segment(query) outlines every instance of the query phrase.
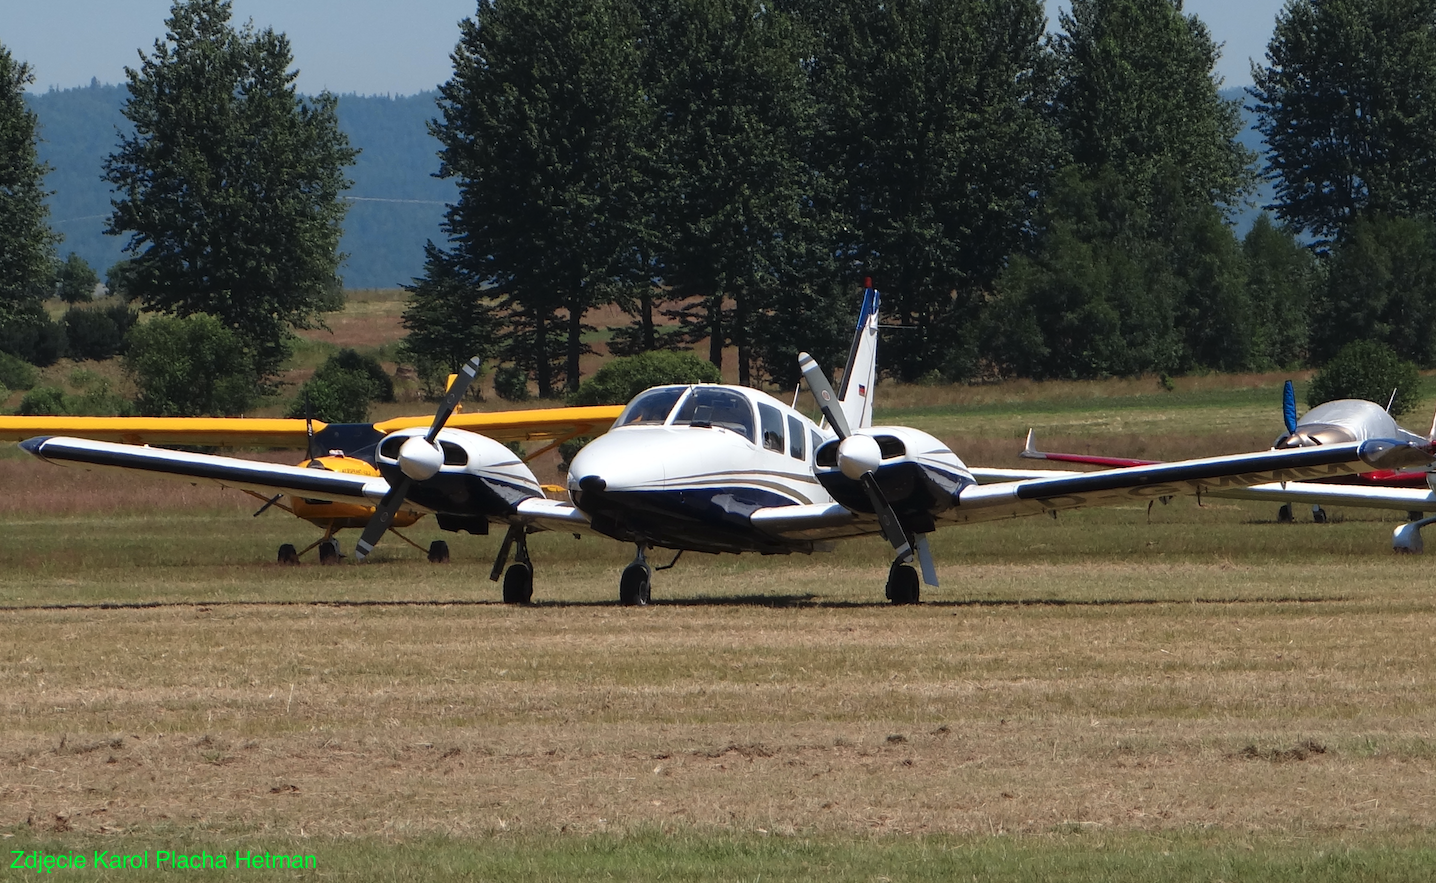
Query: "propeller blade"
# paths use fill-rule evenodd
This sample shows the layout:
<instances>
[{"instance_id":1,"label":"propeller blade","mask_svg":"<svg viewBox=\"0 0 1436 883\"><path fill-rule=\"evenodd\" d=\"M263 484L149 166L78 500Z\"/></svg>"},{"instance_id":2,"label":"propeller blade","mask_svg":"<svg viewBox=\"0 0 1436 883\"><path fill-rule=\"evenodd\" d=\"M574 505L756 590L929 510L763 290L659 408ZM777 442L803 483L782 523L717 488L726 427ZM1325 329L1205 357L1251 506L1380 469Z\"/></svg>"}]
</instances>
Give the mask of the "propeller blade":
<instances>
[{"instance_id":1,"label":"propeller blade","mask_svg":"<svg viewBox=\"0 0 1436 883\"><path fill-rule=\"evenodd\" d=\"M475 356L466 363L450 387L440 405L430 429L425 438L428 443L432 445L437 435L454 411L465 394L470 384L475 378L481 366L480 358Z\"/></svg>"},{"instance_id":2,"label":"propeller blade","mask_svg":"<svg viewBox=\"0 0 1436 883\"><path fill-rule=\"evenodd\" d=\"M370 519L355 547L355 562L362 562L372 550L392 524L394 515L403 503L412 480L405 476L388 491Z\"/></svg>"},{"instance_id":3,"label":"propeller blade","mask_svg":"<svg viewBox=\"0 0 1436 883\"><path fill-rule=\"evenodd\" d=\"M1291 380L1287 380L1284 387L1283 398L1283 414L1286 430L1288 434L1296 432L1298 424L1294 387Z\"/></svg>"},{"instance_id":4,"label":"propeller blade","mask_svg":"<svg viewBox=\"0 0 1436 883\"><path fill-rule=\"evenodd\" d=\"M801 352L798 357L800 370L816 400L821 412L840 439L846 439L851 433L845 417L838 405L838 399L830 383L813 358L807 352Z\"/></svg>"},{"instance_id":5,"label":"propeller blade","mask_svg":"<svg viewBox=\"0 0 1436 883\"><path fill-rule=\"evenodd\" d=\"M861 482L877 515L884 536L897 552L897 558L905 562L911 562L913 555L912 548L905 530L901 525L895 512L882 493L872 472L865 472L861 478Z\"/></svg>"},{"instance_id":6,"label":"propeller blade","mask_svg":"<svg viewBox=\"0 0 1436 883\"><path fill-rule=\"evenodd\" d=\"M305 414L307 440L306 443L306 460L313 460L315 456L314 444L313 416L310 398L307 389L304 394Z\"/></svg>"}]
</instances>

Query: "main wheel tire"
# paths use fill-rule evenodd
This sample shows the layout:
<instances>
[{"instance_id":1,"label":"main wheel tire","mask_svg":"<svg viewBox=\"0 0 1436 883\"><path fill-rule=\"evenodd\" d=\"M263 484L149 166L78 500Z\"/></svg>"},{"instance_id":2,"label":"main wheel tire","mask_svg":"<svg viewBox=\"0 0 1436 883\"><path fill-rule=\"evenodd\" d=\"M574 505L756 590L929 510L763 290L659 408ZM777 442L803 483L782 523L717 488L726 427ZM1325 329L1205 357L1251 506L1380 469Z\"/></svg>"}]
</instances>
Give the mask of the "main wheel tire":
<instances>
[{"instance_id":1,"label":"main wheel tire","mask_svg":"<svg viewBox=\"0 0 1436 883\"><path fill-rule=\"evenodd\" d=\"M624 606L647 606L651 599L651 575L648 567L638 564L631 564L623 572L620 582L620 603Z\"/></svg>"},{"instance_id":2,"label":"main wheel tire","mask_svg":"<svg viewBox=\"0 0 1436 883\"><path fill-rule=\"evenodd\" d=\"M330 540L320 543L318 550L319 563L322 565L337 565L340 559L337 542Z\"/></svg>"},{"instance_id":3,"label":"main wheel tire","mask_svg":"<svg viewBox=\"0 0 1436 883\"><path fill-rule=\"evenodd\" d=\"M1277 519L1278 523L1294 523L1293 513L1290 504L1285 504L1279 508Z\"/></svg>"},{"instance_id":4,"label":"main wheel tire","mask_svg":"<svg viewBox=\"0 0 1436 883\"><path fill-rule=\"evenodd\" d=\"M886 589L886 596L894 605L919 604L920 596L920 583L917 571L912 566L898 562L891 567Z\"/></svg>"},{"instance_id":5,"label":"main wheel tire","mask_svg":"<svg viewBox=\"0 0 1436 883\"><path fill-rule=\"evenodd\" d=\"M282 565L299 565L299 559L296 548L293 544L284 544L279 547L278 554L278 563Z\"/></svg>"},{"instance_id":6,"label":"main wheel tire","mask_svg":"<svg viewBox=\"0 0 1436 883\"><path fill-rule=\"evenodd\" d=\"M531 567L522 563L517 563L510 566L505 574L503 585L503 603L525 605L531 602L533 587L533 576Z\"/></svg>"},{"instance_id":7,"label":"main wheel tire","mask_svg":"<svg viewBox=\"0 0 1436 883\"><path fill-rule=\"evenodd\" d=\"M1323 508L1317 507L1313 509L1313 521L1317 524L1328 524L1329 518L1326 512Z\"/></svg>"},{"instance_id":8,"label":"main wheel tire","mask_svg":"<svg viewBox=\"0 0 1436 883\"><path fill-rule=\"evenodd\" d=\"M436 540L431 543L428 552L428 562L437 564L448 563L450 560L450 554L448 545L446 541Z\"/></svg>"}]
</instances>

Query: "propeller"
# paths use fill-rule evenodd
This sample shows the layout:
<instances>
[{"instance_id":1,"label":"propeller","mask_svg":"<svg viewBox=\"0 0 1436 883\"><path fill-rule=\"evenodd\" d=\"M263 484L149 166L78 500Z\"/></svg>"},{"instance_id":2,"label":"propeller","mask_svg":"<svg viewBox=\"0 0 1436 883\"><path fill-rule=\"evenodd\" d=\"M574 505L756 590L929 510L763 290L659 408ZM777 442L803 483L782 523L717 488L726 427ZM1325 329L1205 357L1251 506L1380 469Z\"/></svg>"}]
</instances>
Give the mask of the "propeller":
<instances>
[{"instance_id":1,"label":"propeller","mask_svg":"<svg viewBox=\"0 0 1436 883\"><path fill-rule=\"evenodd\" d=\"M907 534L893 509L882 493L874 473L883 459L878 443L870 436L852 434L832 387L821 369L810 355L805 352L799 354L799 368L813 393L823 415L839 437L838 464L844 475L861 483L873 507L883 534L897 552L898 559L904 562L912 562L913 550Z\"/></svg>"},{"instance_id":2,"label":"propeller","mask_svg":"<svg viewBox=\"0 0 1436 883\"><path fill-rule=\"evenodd\" d=\"M449 388L436 413L430 428L424 437L415 436L406 440L400 448L398 458L402 476L387 492L368 523L355 548L355 559L362 562L389 528L395 514L403 503L412 482L425 480L435 475L443 464L443 452L435 443L437 436L458 405L480 368L481 361L476 355L466 363Z\"/></svg>"},{"instance_id":3,"label":"propeller","mask_svg":"<svg viewBox=\"0 0 1436 883\"><path fill-rule=\"evenodd\" d=\"M1292 380L1287 380L1284 385L1283 400L1283 415L1287 434L1295 433L1298 425L1297 418L1297 412L1294 388Z\"/></svg>"}]
</instances>

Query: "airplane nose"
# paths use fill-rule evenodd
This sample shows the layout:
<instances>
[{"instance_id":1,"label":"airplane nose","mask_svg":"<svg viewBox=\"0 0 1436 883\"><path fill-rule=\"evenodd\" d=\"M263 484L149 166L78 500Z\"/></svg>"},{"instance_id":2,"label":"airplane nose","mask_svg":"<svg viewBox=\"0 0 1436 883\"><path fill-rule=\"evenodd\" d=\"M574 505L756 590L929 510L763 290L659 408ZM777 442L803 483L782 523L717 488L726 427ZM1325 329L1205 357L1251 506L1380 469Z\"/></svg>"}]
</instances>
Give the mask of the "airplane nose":
<instances>
[{"instance_id":1,"label":"airplane nose","mask_svg":"<svg viewBox=\"0 0 1436 883\"><path fill-rule=\"evenodd\" d=\"M606 480L596 475L589 475L580 479L578 482L579 489L586 492L601 492L605 490L607 486Z\"/></svg>"}]
</instances>

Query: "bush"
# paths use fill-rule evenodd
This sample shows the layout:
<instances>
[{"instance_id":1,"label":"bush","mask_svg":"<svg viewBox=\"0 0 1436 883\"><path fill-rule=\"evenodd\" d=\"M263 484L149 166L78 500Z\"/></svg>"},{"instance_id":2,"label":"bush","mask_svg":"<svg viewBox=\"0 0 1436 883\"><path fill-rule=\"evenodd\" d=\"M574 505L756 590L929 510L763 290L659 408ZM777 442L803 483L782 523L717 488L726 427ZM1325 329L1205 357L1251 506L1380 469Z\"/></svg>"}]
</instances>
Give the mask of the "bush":
<instances>
[{"instance_id":1,"label":"bush","mask_svg":"<svg viewBox=\"0 0 1436 883\"><path fill-rule=\"evenodd\" d=\"M505 400L517 402L527 401L530 396L528 384L529 379L526 371L519 366L509 365L497 369L494 376L494 386L496 395Z\"/></svg>"},{"instance_id":2,"label":"bush","mask_svg":"<svg viewBox=\"0 0 1436 883\"><path fill-rule=\"evenodd\" d=\"M43 386L32 389L22 399L17 412L20 416L63 416L69 414L65 394L59 387Z\"/></svg>"},{"instance_id":3,"label":"bush","mask_svg":"<svg viewBox=\"0 0 1436 883\"><path fill-rule=\"evenodd\" d=\"M1314 376L1307 394L1307 404L1313 406L1332 400L1347 398L1368 400L1384 405L1394 390L1396 394L1390 409L1392 416L1398 417L1412 410L1421 397L1421 383L1417 366L1413 362L1400 358L1391 347L1376 341L1362 340L1347 344Z\"/></svg>"},{"instance_id":4,"label":"bush","mask_svg":"<svg viewBox=\"0 0 1436 883\"><path fill-rule=\"evenodd\" d=\"M314 418L326 422L359 423L368 422L370 405L375 401L393 402L394 398L393 381L375 358L362 355L352 349L344 349L329 357L302 387L286 413L291 417L305 417L311 412Z\"/></svg>"},{"instance_id":5,"label":"bush","mask_svg":"<svg viewBox=\"0 0 1436 883\"><path fill-rule=\"evenodd\" d=\"M625 404L645 389L668 384L711 383L721 381L721 376L717 367L691 353L668 351L651 351L637 355L613 359L584 381L570 399L572 405Z\"/></svg>"},{"instance_id":6,"label":"bush","mask_svg":"<svg viewBox=\"0 0 1436 883\"><path fill-rule=\"evenodd\" d=\"M136 406L143 415L154 416L240 415L254 405L259 397L259 377L239 337L214 317L203 313L183 318L159 317L133 328L127 337L126 369L133 377L139 390Z\"/></svg>"},{"instance_id":7,"label":"bush","mask_svg":"<svg viewBox=\"0 0 1436 883\"><path fill-rule=\"evenodd\" d=\"M8 353L30 364L42 367L51 365L66 355L67 347L66 335L62 325L51 320L40 303L32 303L21 307L18 315L11 321L0 328L0 352Z\"/></svg>"},{"instance_id":8,"label":"bush","mask_svg":"<svg viewBox=\"0 0 1436 883\"><path fill-rule=\"evenodd\" d=\"M38 371L26 361L8 353L0 352L0 384L12 390L28 390L33 388L38 381Z\"/></svg>"},{"instance_id":9,"label":"bush","mask_svg":"<svg viewBox=\"0 0 1436 883\"><path fill-rule=\"evenodd\" d=\"M121 354L124 348L125 336L137 320L137 313L123 303L117 302L103 309L73 307L66 312L62 320L67 340L69 356L77 360L105 360Z\"/></svg>"}]
</instances>

